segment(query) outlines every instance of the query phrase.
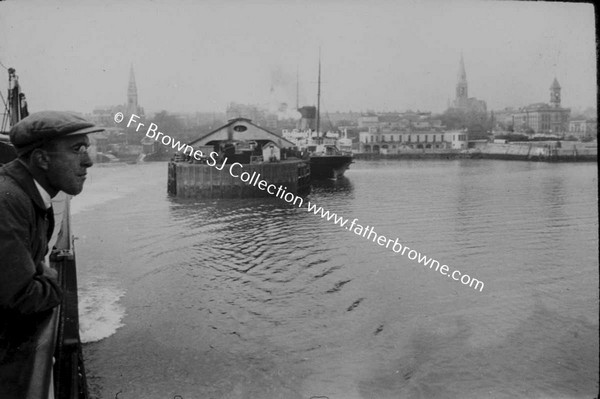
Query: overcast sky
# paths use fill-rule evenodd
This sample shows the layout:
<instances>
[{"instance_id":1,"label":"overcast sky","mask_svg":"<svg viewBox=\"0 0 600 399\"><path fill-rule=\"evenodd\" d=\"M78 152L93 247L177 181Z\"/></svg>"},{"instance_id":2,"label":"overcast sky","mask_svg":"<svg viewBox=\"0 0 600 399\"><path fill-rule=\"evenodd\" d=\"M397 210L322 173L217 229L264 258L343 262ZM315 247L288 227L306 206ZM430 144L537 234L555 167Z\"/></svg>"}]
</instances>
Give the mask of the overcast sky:
<instances>
[{"instance_id":1,"label":"overcast sky","mask_svg":"<svg viewBox=\"0 0 600 399\"><path fill-rule=\"evenodd\" d=\"M32 111L51 109L90 112L95 106L125 104L130 65L134 66L140 103L148 112L164 109L174 112L224 111L229 101L267 106L283 102L296 106L296 71L300 77L300 105L315 104L319 46L322 53L322 107L328 111L400 110L413 109L441 112L454 97L460 54L464 55L470 96L487 101L489 110L549 101L549 88L555 76L562 87L562 104L566 107L582 108L596 105L595 15L591 4L494 1L389 1L385 0L315 1L240 1L9 1L0 1L0 63L15 68Z\"/></svg>"}]
</instances>

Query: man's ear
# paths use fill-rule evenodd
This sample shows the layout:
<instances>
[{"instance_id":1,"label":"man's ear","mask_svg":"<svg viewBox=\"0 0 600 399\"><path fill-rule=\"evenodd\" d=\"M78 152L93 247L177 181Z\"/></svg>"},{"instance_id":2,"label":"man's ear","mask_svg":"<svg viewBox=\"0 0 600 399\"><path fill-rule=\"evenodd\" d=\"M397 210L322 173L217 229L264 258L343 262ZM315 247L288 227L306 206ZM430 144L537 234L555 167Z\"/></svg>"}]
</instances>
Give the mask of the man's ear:
<instances>
[{"instance_id":1,"label":"man's ear","mask_svg":"<svg viewBox=\"0 0 600 399\"><path fill-rule=\"evenodd\" d=\"M32 151L30 158L30 164L42 170L47 171L49 168L50 159L48 153L44 150L39 148Z\"/></svg>"}]
</instances>

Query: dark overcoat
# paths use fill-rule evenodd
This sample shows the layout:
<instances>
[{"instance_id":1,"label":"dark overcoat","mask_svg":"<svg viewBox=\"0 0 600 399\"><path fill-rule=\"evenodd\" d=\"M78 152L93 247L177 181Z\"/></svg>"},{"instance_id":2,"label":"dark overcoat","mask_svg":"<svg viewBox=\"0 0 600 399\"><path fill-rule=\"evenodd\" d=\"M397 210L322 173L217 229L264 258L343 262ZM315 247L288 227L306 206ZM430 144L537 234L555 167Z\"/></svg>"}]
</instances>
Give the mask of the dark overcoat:
<instances>
[{"instance_id":1,"label":"dark overcoat","mask_svg":"<svg viewBox=\"0 0 600 399\"><path fill-rule=\"evenodd\" d=\"M49 311L61 302L62 292L53 274L44 263L49 237L50 218L31 174L25 164L18 159L0 167L0 397L5 398L20 397L28 372L13 365L30 364L29 360L36 350L31 347L31 339L40 325L47 317Z\"/></svg>"}]
</instances>

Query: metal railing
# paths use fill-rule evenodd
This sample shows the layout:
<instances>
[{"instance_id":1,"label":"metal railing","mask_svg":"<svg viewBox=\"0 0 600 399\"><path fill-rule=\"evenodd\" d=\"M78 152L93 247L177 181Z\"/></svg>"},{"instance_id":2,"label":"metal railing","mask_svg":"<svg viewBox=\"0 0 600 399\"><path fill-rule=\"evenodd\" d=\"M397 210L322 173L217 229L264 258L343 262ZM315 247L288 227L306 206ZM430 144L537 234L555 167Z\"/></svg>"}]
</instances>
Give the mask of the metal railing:
<instances>
[{"instance_id":1,"label":"metal railing","mask_svg":"<svg viewBox=\"0 0 600 399\"><path fill-rule=\"evenodd\" d=\"M77 275L75 255L70 217L70 198L66 197L61 229L51 259L51 265L57 269L59 277L59 282L63 292L63 299L58 316L57 334L54 355L55 360L54 369L54 390L56 399L88 399L87 385L79 332L78 297Z\"/></svg>"}]
</instances>

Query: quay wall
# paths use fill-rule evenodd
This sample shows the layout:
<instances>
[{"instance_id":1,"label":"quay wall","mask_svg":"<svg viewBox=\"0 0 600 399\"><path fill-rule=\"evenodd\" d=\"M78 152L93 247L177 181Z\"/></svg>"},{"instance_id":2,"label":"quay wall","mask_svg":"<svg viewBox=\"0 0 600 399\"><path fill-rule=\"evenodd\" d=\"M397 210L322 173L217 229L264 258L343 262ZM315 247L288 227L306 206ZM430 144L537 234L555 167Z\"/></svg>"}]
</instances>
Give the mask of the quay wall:
<instances>
[{"instance_id":1,"label":"quay wall","mask_svg":"<svg viewBox=\"0 0 600 399\"><path fill-rule=\"evenodd\" d=\"M561 142L561 147L551 146L541 146L534 143L504 144L490 143L478 149L480 152L472 154L474 158L511 160L527 160L553 162L580 162L597 161L597 147L590 146L586 146L580 143Z\"/></svg>"},{"instance_id":2,"label":"quay wall","mask_svg":"<svg viewBox=\"0 0 600 399\"><path fill-rule=\"evenodd\" d=\"M309 186L308 181L303 181L303 169L309 170L305 161L287 161L278 163L244 164L241 169L238 165L233 172L237 175L247 171L251 177L255 171L258 176L249 184L230 174L230 165L226 165L221 171L214 166L203 164L193 164L181 162L169 162L168 167L168 179L167 190L169 194L184 198L244 198L273 196L265 190L258 189L258 183L263 180L278 187L283 186L286 192L298 193Z\"/></svg>"},{"instance_id":3,"label":"quay wall","mask_svg":"<svg viewBox=\"0 0 600 399\"><path fill-rule=\"evenodd\" d=\"M447 150L445 151L429 151L425 152L421 151L408 151L389 154L369 153L359 153L353 154L354 159L374 160L375 159L445 159L468 158L469 154L462 153L458 150Z\"/></svg>"},{"instance_id":4,"label":"quay wall","mask_svg":"<svg viewBox=\"0 0 600 399\"><path fill-rule=\"evenodd\" d=\"M355 154L353 158L366 160L375 159L458 159L463 158L484 159L517 160L555 162L592 162L597 161L597 148L595 144L561 142L561 148L534 142L529 143L509 143L505 144L495 143L489 143L467 150L436 150L404 151L393 154L363 153Z\"/></svg>"}]
</instances>

